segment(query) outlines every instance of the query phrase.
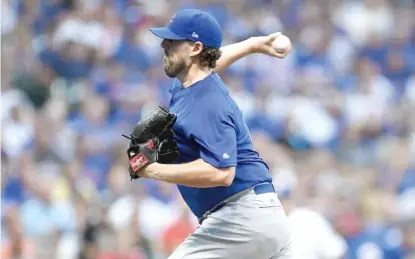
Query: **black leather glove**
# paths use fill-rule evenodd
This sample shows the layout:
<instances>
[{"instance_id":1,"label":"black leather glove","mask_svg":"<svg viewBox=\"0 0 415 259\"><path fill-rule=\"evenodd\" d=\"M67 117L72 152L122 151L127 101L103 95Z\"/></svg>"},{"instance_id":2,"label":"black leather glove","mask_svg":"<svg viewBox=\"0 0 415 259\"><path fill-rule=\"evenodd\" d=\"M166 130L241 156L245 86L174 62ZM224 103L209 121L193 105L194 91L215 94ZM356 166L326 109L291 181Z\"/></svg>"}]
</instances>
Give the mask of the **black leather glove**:
<instances>
[{"instance_id":1,"label":"black leather glove","mask_svg":"<svg viewBox=\"0 0 415 259\"><path fill-rule=\"evenodd\" d=\"M132 179L137 179L138 177L136 173L138 171L143 167L151 163L157 162L162 163L172 163L177 161L180 155L177 149L177 144L173 138L174 134L172 128L176 120L176 116L160 105L159 107L147 115L135 125L129 137L124 135L122 135L130 140L130 145L127 151L130 163L129 172ZM150 148L146 145L153 145L155 148Z\"/></svg>"},{"instance_id":2,"label":"black leather glove","mask_svg":"<svg viewBox=\"0 0 415 259\"><path fill-rule=\"evenodd\" d=\"M137 174L138 171L150 164L157 162L159 142L158 138L153 138L143 143L138 143L130 146L127 151L129 159L129 166L130 164L129 170L131 178L134 179L140 178Z\"/></svg>"},{"instance_id":3,"label":"black leather glove","mask_svg":"<svg viewBox=\"0 0 415 259\"><path fill-rule=\"evenodd\" d=\"M180 155L178 150L177 143L173 138L173 132L171 129L166 131L161 135L159 139L160 143L158 149L158 158L157 162L164 164L174 163L175 162L179 159Z\"/></svg>"}]
</instances>

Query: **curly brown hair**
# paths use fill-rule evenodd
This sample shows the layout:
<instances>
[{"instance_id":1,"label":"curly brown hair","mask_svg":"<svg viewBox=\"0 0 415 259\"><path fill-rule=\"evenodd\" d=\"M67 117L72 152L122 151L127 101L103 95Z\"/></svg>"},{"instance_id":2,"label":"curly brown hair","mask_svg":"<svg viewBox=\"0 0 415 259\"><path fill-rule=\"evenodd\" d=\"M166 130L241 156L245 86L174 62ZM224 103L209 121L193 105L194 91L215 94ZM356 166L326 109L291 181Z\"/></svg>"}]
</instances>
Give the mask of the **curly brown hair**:
<instances>
[{"instance_id":1,"label":"curly brown hair","mask_svg":"<svg viewBox=\"0 0 415 259\"><path fill-rule=\"evenodd\" d=\"M216 61L221 57L222 53L222 52L219 48L215 48L204 46L203 45L203 49L199 55L199 60L202 66L204 66L210 68L215 68L216 66ZM194 44L194 42L190 40L186 40L192 44Z\"/></svg>"},{"instance_id":2,"label":"curly brown hair","mask_svg":"<svg viewBox=\"0 0 415 259\"><path fill-rule=\"evenodd\" d=\"M220 49L216 48L207 47L203 47L203 49L201 53L199 54L199 58L201 65L207 67L211 68L215 68L217 60L221 57L222 53Z\"/></svg>"}]
</instances>

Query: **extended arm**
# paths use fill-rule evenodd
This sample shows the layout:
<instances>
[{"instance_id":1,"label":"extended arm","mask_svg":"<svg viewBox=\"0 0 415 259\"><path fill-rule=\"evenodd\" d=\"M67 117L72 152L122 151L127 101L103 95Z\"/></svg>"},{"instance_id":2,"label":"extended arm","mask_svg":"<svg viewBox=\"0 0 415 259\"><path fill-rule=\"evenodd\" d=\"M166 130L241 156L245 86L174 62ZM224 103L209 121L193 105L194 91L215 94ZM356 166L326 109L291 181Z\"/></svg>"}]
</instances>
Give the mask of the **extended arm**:
<instances>
[{"instance_id":1,"label":"extended arm","mask_svg":"<svg viewBox=\"0 0 415 259\"><path fill-rule=\"evenodd\" d=\"M179 164L164 164L154 163L149 165L142 170L138 172L139 177L150 178L184 186L204 188L222 186L228 186L232 184L235 174L235 167L221 168L217 168L207 163L201 159L199 159L189 163Z\"/></svg>"},{"instance_id":2,"label":"extended arm","mask_svg":"<svg viewBox=\"0 0 415 259\"><path fill-rule=\"evenodd\" d=\"M275 57L282 59L286 57L290 53L291 47L282 53L276 52L272 45L273 41L282 34L278 32L279 33L274 33L267 36L256 37L252 37L246 40L236 43L225 46L221 48L222 54L221 58L217 62L217 66L214 70L218 73L223 71L236 61L250 54L256 53L260 53Z\"/></svg>"}]
</instances>

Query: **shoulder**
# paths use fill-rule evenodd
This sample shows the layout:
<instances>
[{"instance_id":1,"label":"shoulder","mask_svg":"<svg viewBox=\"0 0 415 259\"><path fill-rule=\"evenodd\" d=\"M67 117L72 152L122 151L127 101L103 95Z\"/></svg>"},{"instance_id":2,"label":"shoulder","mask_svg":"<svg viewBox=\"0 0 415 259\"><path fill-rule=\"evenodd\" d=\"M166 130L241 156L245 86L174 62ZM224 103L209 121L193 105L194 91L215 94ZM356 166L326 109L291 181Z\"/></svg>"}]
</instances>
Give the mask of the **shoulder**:
<instances>
[{"instance_id":1,"label":"shoulder","mask_svg":"<svg viewBox=\"0 0 415 259\"><path fill-rule=\"evenodd\" d=\"M196 97L195 108L197 109L201 109L209 113L215 114L228 113L232 113L232 107L231 102L232 98L229 90L216 73L212 74L207 81L206 79L200 90Z\"/></svg>"},{"instance_id":2,"label":"shoulder","mask_svg":"<svg viewBox=\"0 0 415 259\"><path fill-rule=\"evenodd\" d=\"M224 118L233 117L234 112L229 102L223 95L219 94L210 94L208 93L199 99L195 100L194 105L192 110L192 114L194 119L203 119L211 121L218 120L223 120Z\"/></svg>"}]
</instances>

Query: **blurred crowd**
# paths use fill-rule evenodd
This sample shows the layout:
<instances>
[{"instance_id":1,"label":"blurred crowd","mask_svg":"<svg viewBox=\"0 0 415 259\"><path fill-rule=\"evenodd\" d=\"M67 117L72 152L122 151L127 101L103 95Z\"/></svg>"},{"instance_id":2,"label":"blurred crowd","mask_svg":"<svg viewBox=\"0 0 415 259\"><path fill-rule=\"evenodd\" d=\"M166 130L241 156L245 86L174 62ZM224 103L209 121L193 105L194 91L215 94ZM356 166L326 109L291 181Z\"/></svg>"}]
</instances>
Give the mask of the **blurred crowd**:
<instances>
[{"instance_id":1,"label":"blurred crowd","mask_svg":"<svg viewBox=\"0 0 415 259\"><path fill-rule=\"evenodd\" d=\"M213 14L224 29L224 45L279 31L290 37L294 45L291 53L284 61L258 54L241 59L221 74L244 113L258 151L270 166L275 185L293 223L293 242L302 259L415 259L415 6L412 0L86 0L2 0L1 21L2 54L1 85L1 258L118 259L151 259L166 258L182 240L198 226L174 185L140 179L131 182L128 173L126 151L128 143L121 135L128 132L141 117L160 104L168 107L170 79L164 74L160 41L148 31L149 27L164 26L177 9L188 7L200 8Z\"/></svg>"}]
</instances>

